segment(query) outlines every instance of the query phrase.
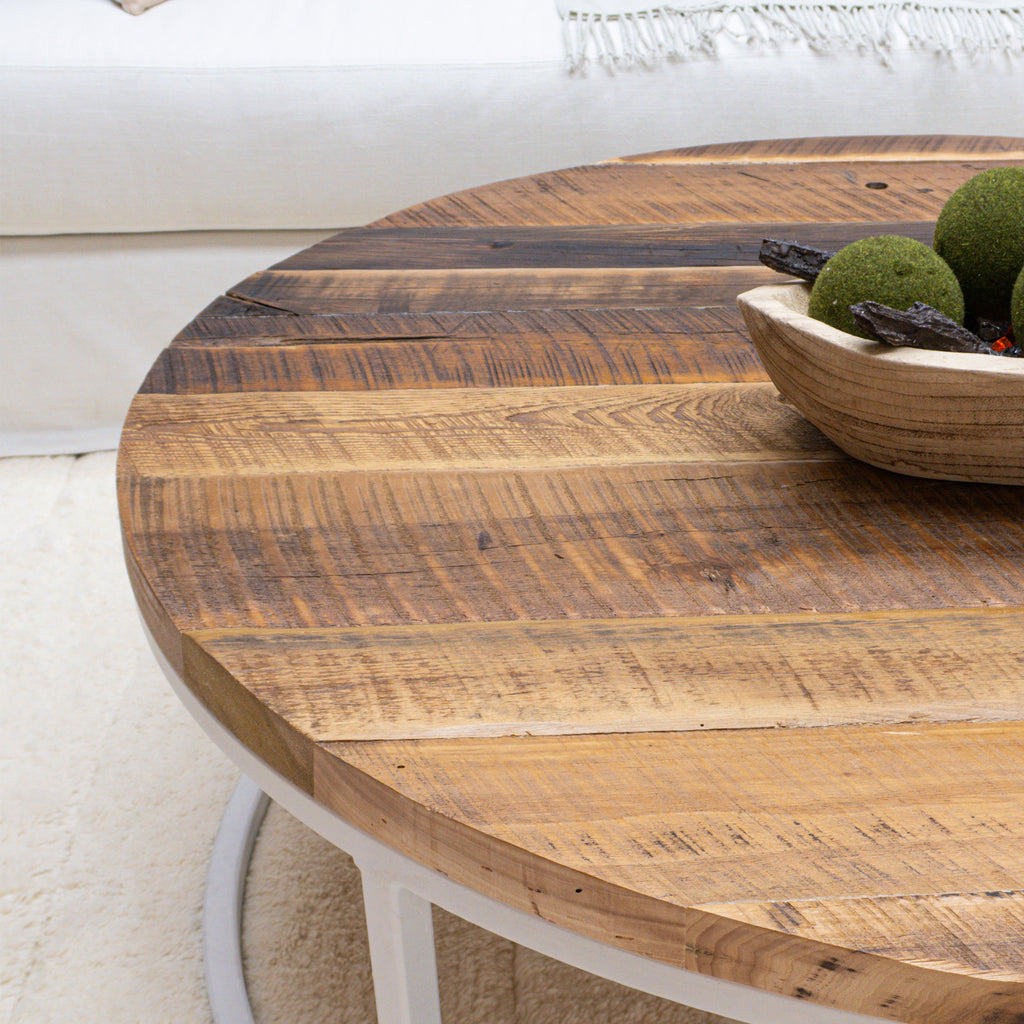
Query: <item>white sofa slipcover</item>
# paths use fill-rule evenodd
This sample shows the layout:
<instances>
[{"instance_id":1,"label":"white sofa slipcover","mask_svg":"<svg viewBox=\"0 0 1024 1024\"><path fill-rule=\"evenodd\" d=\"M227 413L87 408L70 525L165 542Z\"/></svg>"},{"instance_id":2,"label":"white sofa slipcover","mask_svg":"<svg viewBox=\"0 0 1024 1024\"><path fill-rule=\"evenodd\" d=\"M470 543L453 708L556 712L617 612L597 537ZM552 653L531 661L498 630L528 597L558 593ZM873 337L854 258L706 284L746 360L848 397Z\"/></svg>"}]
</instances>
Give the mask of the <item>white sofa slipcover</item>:
<instances>
[{"instance_id":1,"label":"white sofa slipcover","mask_svg":"<svg viewBox=\"0 0 1024 1024\"><path fill-rule=\"evenodd\" d=\"M110 0L3 0L0 11L0 455L75 452L115 446L127 405L157 353L207 302L242 277L345 226L359 225L424 199L490 181L632 153L718 141L812 135L959 133L1024 136L1024 58L1007 53L937 55L898 41L888 62L840 43L824 52L796 43L766 49L723 37L716 53L617 70L598 65L570 73L554 0L374 0L170 0L134 18Z\"/></svg>"}]
</instances>

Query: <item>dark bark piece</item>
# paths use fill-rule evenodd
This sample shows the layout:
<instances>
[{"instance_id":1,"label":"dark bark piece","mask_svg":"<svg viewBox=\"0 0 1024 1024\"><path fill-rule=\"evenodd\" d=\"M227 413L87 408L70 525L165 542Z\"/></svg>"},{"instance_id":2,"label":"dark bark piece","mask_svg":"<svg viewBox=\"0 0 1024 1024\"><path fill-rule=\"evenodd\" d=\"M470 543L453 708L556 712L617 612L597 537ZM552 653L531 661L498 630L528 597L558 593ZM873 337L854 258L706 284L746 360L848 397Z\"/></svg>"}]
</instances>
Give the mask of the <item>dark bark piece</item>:
<instances>
[{"instance_id":1,"label":"dark bark piece","mask_svg":"<svg viewBox=\"0 0 1024 1024\"><path fill-rule=\"evenodd\" d=\"M782 241L768 238L763 240L759 254L760 262L774 270L793 275L809 282L814 281L833 253L813 248L791 241Z\"/></svg>"},{"instance_id":2,"label":"dark bark piece","mask_svg":"<svg viewBox=\"0 0 1024 1024\"><path fill-rule=\"evenodd\" d=\"M991 347L971 332L937 310L923 303L914 303L906 312L869 300L850 306L856 324L882 341L895 346L947 351L992 354Z\"/></svg>"}]
</instances>

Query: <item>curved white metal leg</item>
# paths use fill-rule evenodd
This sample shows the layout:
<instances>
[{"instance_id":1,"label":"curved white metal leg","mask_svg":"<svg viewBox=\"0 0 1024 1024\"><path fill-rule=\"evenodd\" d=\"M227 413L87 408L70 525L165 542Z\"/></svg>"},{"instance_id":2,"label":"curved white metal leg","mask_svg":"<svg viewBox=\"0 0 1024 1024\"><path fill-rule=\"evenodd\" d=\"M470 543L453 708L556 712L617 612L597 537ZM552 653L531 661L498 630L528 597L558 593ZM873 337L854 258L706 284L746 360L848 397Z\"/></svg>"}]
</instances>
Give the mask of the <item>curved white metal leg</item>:
<instances>
[{"instance_id":1,"label":"curved white metal leg","mask_svg":"<svg viewBox=\"0 0 1024 1024\"><path fill-rule=\"evenodd\" d=\"M215 1024L255 1024L245 982L241 944L241 925L247 873L255 841L271 800L252 779L242 774L229 800L216 835L207 875L203 914L203 955L208 996ZM365 862L359 863L378 1017L389 1024L441 1024L431 904L413 893L402 879Z\"/></svg>"},{"instance_id":2,"label":"curved white metal leg","mask_svg":"<svg viewBox=\"0 0 1024 1024\"><path fill-rule=\"evenodd\" d=\"M241 920L247 872L253 846L271 799L248 776L242 775L227 805L216 836L207 875L203 912L203 950L206 984L213 1017L216 1024L254 1024L244 977L241 944Z\"/></svg>"}]
</instances>

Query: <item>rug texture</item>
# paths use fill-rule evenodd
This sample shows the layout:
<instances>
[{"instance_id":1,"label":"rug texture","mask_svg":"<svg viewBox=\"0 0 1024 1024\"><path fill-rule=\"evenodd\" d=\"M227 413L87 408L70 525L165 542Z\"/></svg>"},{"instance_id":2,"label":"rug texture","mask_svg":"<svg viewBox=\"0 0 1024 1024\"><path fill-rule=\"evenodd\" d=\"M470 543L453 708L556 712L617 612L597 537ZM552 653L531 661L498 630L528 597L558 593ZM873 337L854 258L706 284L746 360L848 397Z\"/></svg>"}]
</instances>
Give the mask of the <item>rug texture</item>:
<instances>
[{"instance_id":1,"label":"rug texture","mask_svg":"<svg viewBox=\"0 0 1024 1024\"><path fill-rule=\"evenodd\" d=\"M114 452L77 457L0 459L0 681L3 697L0 736L4 761L0 787L0 1024L210 1024L199 945L202 896L209 850L238 772L184 711L149 652L124 569L117 523ZM358 874L350 859L274 805L256 842L247 885L243 929L248 984L257 1024L374 1024L375 1016ZM442 1011L445 1024L724 1024L726 1019L667 1003L567 967L435 910Z\"/></svg>"}]
</instances>

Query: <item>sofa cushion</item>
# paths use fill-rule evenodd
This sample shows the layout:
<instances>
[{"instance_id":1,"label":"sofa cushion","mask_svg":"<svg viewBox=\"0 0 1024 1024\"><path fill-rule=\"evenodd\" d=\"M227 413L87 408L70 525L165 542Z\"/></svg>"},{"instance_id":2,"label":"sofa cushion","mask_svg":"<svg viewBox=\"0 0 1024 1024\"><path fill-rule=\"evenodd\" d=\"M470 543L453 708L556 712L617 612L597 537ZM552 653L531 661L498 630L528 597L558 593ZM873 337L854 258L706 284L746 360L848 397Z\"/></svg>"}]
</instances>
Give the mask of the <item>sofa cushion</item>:
<instances>
[{"instance_id":1,"label":"sofa cushion","mask_svg":"<svg viewBox=\"0 0 1024 1024\"><path fill-rule=\"evenodd\" d=\"M564 72L559 18L551 0L448 0L441 6L414 0L377 0L372 4L325 0L174 0L142 18L128 18L111 0L5 0L0 5L0 123L5 151L0 172L0 234L342 226L495 175L494 152L520 154L500 163L512 173L533 171L547 161L545 136L525 139L526 110L506 119L514 108L556 88Z\"/></svg>"},{"instance_id":2,"label":"sofa cushion","mask_svg":"<svg viewBox=\"0 0 1024 1024\"><path fill-rule=\"evenodd\" d=\"M415 202L492 180L660 148L738 139L814 135L941 132L1024 135L1024 59L1002 55L936 57L905 42L895 45L889 63L851 47L816 52L799 43L762 48L723 38L716 53L615 71L597 64L569 73L555 0L452 0L430 6L419 0L288 0L173 0L142 18L129 18L110 0L5 0L0 5L0 126L5 151L0 166L0 234L18 234L306 228L322 230L367 222Z\"/></svg>"}]
</instances>

